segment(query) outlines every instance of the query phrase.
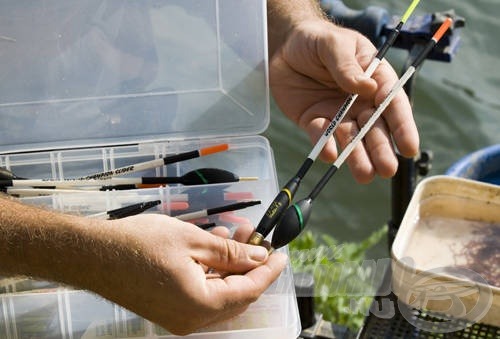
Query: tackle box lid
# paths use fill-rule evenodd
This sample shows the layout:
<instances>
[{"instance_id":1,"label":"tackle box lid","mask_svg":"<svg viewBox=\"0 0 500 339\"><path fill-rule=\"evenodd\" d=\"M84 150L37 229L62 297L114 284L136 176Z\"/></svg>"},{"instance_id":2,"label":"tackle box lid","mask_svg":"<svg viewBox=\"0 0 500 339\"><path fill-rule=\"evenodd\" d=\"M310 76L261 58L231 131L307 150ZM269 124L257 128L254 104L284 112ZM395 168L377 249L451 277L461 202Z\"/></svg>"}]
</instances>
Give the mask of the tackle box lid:
<instances>
[{"instance_id":1,"label":"tackle box lid","mask_svg":"<svg viewBox=\"0 0 500 339\"><path fill-rule=\"evenodd\" d=\"M228 136L253 135L263 132L269 124L269 90L267 64L266 5L265 0L253 1L211 0L77 1L46 0L42 1L4 1L0 7L0 153L26 152L53 149L63 149Z\"/></svg>"}]
</instances>

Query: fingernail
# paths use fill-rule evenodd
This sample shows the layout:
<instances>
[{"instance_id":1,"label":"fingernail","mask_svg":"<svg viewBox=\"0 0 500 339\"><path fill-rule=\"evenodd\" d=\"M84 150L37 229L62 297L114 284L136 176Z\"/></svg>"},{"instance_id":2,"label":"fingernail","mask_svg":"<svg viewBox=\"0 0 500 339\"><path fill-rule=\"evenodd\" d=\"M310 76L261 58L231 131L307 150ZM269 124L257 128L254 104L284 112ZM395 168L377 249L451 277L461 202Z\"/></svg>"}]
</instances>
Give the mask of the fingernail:
<instances>
[{"instance_id":1,"label":"fingernail","mask_svg":"<svg viewBox=\"0 0 500 339\"><path fill-rule=\"evenodd\" d=\"M251 246L249 253L250 258L256 261L263 261L267 259L268 253L267 249L261 246Z\"/></svg>"}]
</instances>

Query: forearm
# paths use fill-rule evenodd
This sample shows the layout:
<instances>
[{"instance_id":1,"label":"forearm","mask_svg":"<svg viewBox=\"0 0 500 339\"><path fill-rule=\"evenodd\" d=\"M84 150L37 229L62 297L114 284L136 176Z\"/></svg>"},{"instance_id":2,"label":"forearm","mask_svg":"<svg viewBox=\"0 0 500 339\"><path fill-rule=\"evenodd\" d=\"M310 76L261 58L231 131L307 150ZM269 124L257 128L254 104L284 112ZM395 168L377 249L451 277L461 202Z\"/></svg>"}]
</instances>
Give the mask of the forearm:
<instances>
[{"instance_id":1,"label":"forearm","mask_svg":"<svg viewBox=\"0 0 500 339\"><path fill-rule=\"evenodd\" d=\"M318 0L268 0L267 3L268 41L269 51L269 55L272 56L285 40L288 33L296 24L305 20L318 19L324 19L325 17L324 13L321 9Z\"/></svg>"},{"instance_id":2,"label":"forearm","mask_svg":"<svg viewBox=\"0 0 500 339\"><path fill-rule=\"evenodd\" d=\"M22 204L10 198L1 195L0 200L0 260L0 275L9 276L21 275L26 276L78 285L87 285L86 274L82 274L82 269L98 259L101 246L96 246L99 238L98 233L103 220L93 220L54 212Z\"/></svg>"}]
</instances>

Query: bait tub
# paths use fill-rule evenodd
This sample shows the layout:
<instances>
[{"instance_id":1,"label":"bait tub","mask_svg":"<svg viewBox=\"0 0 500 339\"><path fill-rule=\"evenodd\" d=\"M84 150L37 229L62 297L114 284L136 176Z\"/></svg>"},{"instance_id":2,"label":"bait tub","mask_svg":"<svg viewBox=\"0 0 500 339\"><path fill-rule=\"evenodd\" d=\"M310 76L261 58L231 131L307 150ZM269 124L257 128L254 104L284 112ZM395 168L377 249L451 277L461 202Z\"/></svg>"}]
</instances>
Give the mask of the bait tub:
<instances>
[{"instance_id":1,"label":"bait tub","mask_svg":"<svg viewBox=\"0 0 500 339\"><path fill-rule=\"evenodd\" d=\"M468 179L445 176L434 176L421 181L418 185L406 212L392 247L393 290L400 302L410 307L435 313L443 319L462 319L496 326L500 325L500 190L499 186Z\"/></svg>"}]
</instances>

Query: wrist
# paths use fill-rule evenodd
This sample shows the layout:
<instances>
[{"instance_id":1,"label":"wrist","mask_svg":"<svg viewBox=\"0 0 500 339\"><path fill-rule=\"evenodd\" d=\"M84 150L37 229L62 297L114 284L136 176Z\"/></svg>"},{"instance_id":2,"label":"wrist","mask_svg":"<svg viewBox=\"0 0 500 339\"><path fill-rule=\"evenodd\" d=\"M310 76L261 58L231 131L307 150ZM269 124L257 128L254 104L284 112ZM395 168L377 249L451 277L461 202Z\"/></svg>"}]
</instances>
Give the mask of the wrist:
<instances>
[{"instance_id":1,"label":"wrist","mask_svg":"<svg viewBox=\"0 0 500 339\"><path fill-rule=\"evenodd\" d=\"M326 16L319 4L319 1L313 0L268 0L267 5L267 14L268 38L269 56L271 57L286 40L289 32L293 30L295 26L302 22L307 21L326 20Z\"/></svg>"}]
</instances>

